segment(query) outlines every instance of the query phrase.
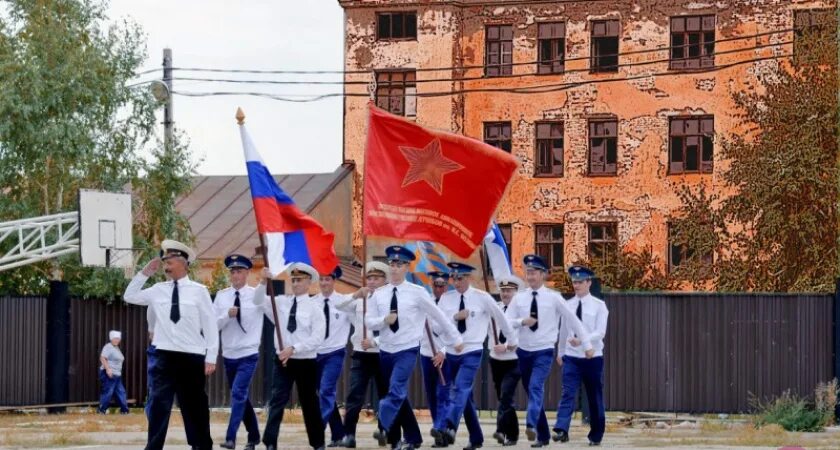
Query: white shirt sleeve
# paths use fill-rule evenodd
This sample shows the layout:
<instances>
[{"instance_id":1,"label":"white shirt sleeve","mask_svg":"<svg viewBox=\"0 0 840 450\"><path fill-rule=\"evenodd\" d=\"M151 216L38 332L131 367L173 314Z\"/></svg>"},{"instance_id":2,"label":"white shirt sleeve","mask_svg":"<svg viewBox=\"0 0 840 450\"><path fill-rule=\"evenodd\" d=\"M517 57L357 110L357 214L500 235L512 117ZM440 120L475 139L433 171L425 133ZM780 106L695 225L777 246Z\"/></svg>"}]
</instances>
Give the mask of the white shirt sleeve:
<instances>
[{"instance_id":1,"label":"white shirt sleeve","mask_svg":"<svg viewBox=\"0 0 840 450\"><path fill-rule=\"evenodd\" d=\"M594 342L604 339L606 334L608 317L609 313L606 305L599 303L599 306L596 318L595 330L593 330L590 340Z\"/></svg>"},{"instance_id":2,"label":"white shirt sleeve","mask_svg":"<svg viewBox=\"0 0 840 450\"><path fill-rule=\"evenodd\" d=\"M216 364L218 356L219 344L219 332L216 321L215 313L209 293L206 288L203 288L202 298L199 300L198 305L201 323L201 327L206 343L207 350L206 355L205 362L211 364Z\"/></svg>"},{"instance_id":3,"label":"white shirt sleeve","mask_svg":"<svg viewBox=\"0 0 840 450\"><path fill-rule=\"evenodd\" d=\"M569 331L566 320L562 320L559 329L558 333L557 350L557 355L562 357L565 353L565 351L567 340L569 335Z\"/></svg>"},{"instance_id":4,"label":"white shirt sleeve","mask_svg":"<svg viewBox=\"0 0 840 450\"><path fill-rule=\"evenodd\" d=\"M213 307L216 313L217 327L220 331L230 322L228 314L228 309L222 307L220 297L221 291L217 293L215 302L213 302Z\"/></svg>"},{"instance_id":5,"label":"white shirt sleeve","mask_svg":"<svg viewBox=\"0 0 840 450\"><path fill-rule=\"evenodd\" d=\"M151 291L152 288L146 289L141 289L149 277L145 276L141 271L136 274L126 288L123 296L124 300L128 303L139 305L149 305L153 298L153 295Z\"/></svg>"},{"instance_id":6,"label":"white shirt sleeve","mask_svg":"<svg viewBox=\"0 0 840 450\"><path fill-rule=\"evenodd\" d=\"M585 328L574 312L565 305L566 301L564 300L558 294L558 299L555 307L559 314L562 316L564 325L567 324L571 327L572 331L581 339L585 351L592 350L592 344L590 334Z\"/></svg>"},{"instance_id":7,"label":"white shirt sleeve","mask_svg":"<svg viewBox=\"0 0 840 450\"><path fill-rule=\"evenodd\" d=\"M154 333L155 329L156 319L156 315L153 308L149 307L148 306L146 314L147 322L147 331L151 333Z\"/></svg>"},{"instance_id":8,"label":"white shirt sleeve","mask_svg":"<svg viewBox=\"0 0 840 450\"><path fill-rule=\"evenodd\" d=\"M256 306L260 306L265 303L267 298L266 293L267 288L265 284L259 284L255 289L253 300L253 304Z\"/></svg>"},{"instance_id":9,"label":"white shirt sleeve","mask_svg":"<svg viewBox=\"0 0 840 450\"><path fill-rule=\"evenodd\" d=\"M375 331L383 330L386 327L385 318L390 312L383 314L379 311L377 298L377 294L382 295L381 293L386 291L377 290L369 300L368 309L364 319L368 329Z\"/></svg>"},{"instance_id":10,"label":"white shirt sleeve","mask_svg":"<svg viewBox=\"0 0 840 450\"><path fill-rule=\"evenodd\" d=\"M441 331L440 336L445 345L450 346L457 346L463 343L463 338L454 325L452 320L447 318L429 296L425 292L420 294L419 303L421 307L432 320L437 323Z\"/></svg>"},{"instance_id":11,"label":"white shirt sleeve","mask_svg":"<svg viewBox=\"0 0 840 450\"><path fill-rule=\"evenodd\" d=\"M351 313L355 313L356 309L356 304L357 298L353 298L352 294L348 295L341 294L341 300L332 304L337 309L344 312Z\"/></svg>"},{"instance_id":12,"label":"white shirt sleeve","mask_svg":"<svg viewBox=\"0 0 840 450\"><path fill-rule=\"evenodd\" d=\"M522 327L522 318L518 317L517 312L518 310L516 297L514 297L509 304L505 315L509 323L514 329L518 329Z\"/></svg>"}]
</instances>

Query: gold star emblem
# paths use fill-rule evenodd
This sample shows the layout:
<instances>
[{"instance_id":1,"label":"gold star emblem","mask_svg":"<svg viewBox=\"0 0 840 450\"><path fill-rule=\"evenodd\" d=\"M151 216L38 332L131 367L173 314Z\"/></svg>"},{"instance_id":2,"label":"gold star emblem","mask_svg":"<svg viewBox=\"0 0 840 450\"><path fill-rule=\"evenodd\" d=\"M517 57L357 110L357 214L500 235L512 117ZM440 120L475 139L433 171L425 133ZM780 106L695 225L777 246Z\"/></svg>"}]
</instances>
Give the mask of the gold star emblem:
<instances>
[{"instance_id":1,"label":"gold star emblem","mask_svg":"<svg viewBox=\"0 0 840 450\"><path fill-rule=\"evenodd\" d=\"M400 146L399 148L409 164L409 168L402 183L402 187L405 187L416 182L424 181L441 196L443 189L443 179L446 174L463 169L463 166L454 161L443 156L439 139L435 138L423 148L419 148Z\"/></svg>"}]
</instances>

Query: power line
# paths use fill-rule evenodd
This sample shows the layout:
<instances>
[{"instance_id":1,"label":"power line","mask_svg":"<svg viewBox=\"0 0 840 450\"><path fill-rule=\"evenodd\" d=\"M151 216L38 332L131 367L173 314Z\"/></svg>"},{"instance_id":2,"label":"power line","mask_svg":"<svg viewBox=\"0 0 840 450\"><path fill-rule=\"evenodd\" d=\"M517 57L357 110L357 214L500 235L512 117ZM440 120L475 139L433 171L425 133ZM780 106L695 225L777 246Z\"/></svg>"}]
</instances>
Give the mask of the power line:
<instances>
[{"instance_id":1,"label":"power line","mask_svg":"<svg viewBox=\"0 0 840 450\"><path fill-rule=\"evenodd\" d=\"M413 95L417 97L438 97L474 93L487 93L492 92L518 94L541 94L560 91L591 84L598 84L625 81L630 81L654 77L686 75L686 72L664 72L617 78L595 79L547 85L513 88L479 88L420 93ZM236 92L226 91L204 92L173 91L173 94L194 97L223 96L251 96L267 98L280 101L297 102L301 103L318 101L335 97L370 97L368 93L334 93L319 95L308 98L293 98L281 95L257 92ZM793 54L786 54L752 58L712 67L693 70L687 74L693 74L714 72L746 64L763 61L790 58Z\"/></svg>"},{"instance_id":2,"label":"power line","mask_svg":"<svg viewBox=\"0 0 840 450\"><path fill-rule=\"evenodd\" d=\"M179 77L175 80L243 84L295 85L331 85L336 86L369 85L369 81L311 81L289 80L264 80L242 79L209 78L195 77ZM559 72L546 74L526 73L501 76L488 78L484 76L471 77L420 79L415 80L411 83L417 84L441 82L472 81L494 79L508 79L546 75L559 75L591 72L591 68L581 68L579 69L569 69ZM723 51L704 56L703 58L716 57L716 56L753 51L765 48L791 44L793 40L785 41ZM615 69L659 64L673 61L674 59L670 58L616 64L607 66ZM692 57L687 59L701 59L701 57Z\"/></svg>"},{"instance_id":3,"label":"power line","mask_svg":"<svg viewBox=\"0 0 840 450\"><path fill-rule=\"evenodd\" d=\"M174 71L204 72L213 73L233 73L266 74L305 75L322 75L335 74L339 75L370 74L372 70L272 70L250 69L226 69L191 67L174 67ZM750 39L779 34L795 32L793 28L769 31L747 35L718 39L706 43L719 43ZM624 56L666 51L679 48L684 48L702 45L700 44L685 44L681 45L629 51L598 56L605 57ZM420 72L483 69L485 64L478 65L418 68L414 70ZM539 60L504 64L504 66L538 65ZM589 60L593 56L582 56L580 57L566 58L565 61Z\"/></svg>"}]
</instances>

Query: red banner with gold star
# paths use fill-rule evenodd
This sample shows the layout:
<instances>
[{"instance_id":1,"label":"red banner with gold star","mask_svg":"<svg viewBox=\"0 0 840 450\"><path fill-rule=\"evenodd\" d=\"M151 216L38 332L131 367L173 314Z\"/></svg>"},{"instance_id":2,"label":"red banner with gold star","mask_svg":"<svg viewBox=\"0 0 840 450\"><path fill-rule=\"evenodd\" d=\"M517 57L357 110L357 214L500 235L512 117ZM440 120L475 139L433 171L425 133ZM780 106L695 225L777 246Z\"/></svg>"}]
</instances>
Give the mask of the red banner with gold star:
<instances>
[{"instance_id":1,"label":"red banner with gold star","mask_svg":"<svg viewBox=\"0 0 840 450\"><path fill-rule=\"evenodd\" d=\"M386 112L370 103L364 171L364 233L368 235L437 242L461 257L469 257L485 236L493 216L517 167L516 159L507 152L479 141L450 133L429 130L413 122Z\"/></svg>"}]
</instances>

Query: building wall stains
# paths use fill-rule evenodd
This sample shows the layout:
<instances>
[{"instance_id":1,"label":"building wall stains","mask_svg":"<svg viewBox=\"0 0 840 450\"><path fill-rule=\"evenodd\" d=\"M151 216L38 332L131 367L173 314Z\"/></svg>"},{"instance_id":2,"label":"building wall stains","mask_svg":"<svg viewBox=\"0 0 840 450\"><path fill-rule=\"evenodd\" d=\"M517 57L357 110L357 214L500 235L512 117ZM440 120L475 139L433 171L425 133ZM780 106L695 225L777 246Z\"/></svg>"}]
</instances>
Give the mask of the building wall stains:
<instances>
[{"instance_id":1,"label":"building wall stains","mask_svg":"<svg viewBox=\"0 0 840 450\"><path fill-rule=\"evenodd\" d=\"M785 60L770 58L792 53L794 10L833 8L833 2L766 0L712 2L672 0L605 2L550 2L371 0L338 0L345 9L345 70L371 72L346 75L346 81L370 81L373 71L398 68L417 70L417 122L424 126L452 131L482 140L485 122L511 122L511 151L522 163L498 213L497 222L512 224L512 252L516 270L522 255L535 251L534 224L564 224L564 264L586 258L589 222L616 222L620 246L628 250L651 248L665 270L667 262L667 219L681 208L677 193L684 185L692 188L705 184L712 192L727 195L720 176L727 163L719 158L721 138L739 131L732 93L756 91ZM669 122L674 116L714 116L713 173L670 174L669 168ZM714 71L673 70L669 65L672 17L714 15ZM614 118L618 124L616 176L590 176L589 121L602 118ZM543 121L563 121L563 173L561 177L535 178L536 124ZM357 184L364 177L363 167L367 97L347 97L345 104L344 158L356 162ZM593 21L619 20L619 66L618 72L590 73ZM565 22L565 73L537 75L538 32L540 23ZM512 77L486 77L484 70L487 25L512 25ZM389 11L417 12L417 40L376 40L376 14ZM422 94L482 89L510 89L541 86L541 91L521 95L508 92L472 92L426 97ZM361 188L355 188L353 243L358 252L361 242ZM346 92L365 93L364 85L350 85ZM451 68L440 71L420 70L441 67Z\"/></svg>"}]
</instances>

